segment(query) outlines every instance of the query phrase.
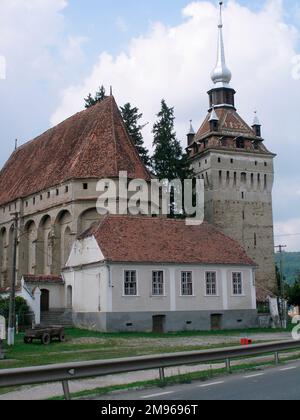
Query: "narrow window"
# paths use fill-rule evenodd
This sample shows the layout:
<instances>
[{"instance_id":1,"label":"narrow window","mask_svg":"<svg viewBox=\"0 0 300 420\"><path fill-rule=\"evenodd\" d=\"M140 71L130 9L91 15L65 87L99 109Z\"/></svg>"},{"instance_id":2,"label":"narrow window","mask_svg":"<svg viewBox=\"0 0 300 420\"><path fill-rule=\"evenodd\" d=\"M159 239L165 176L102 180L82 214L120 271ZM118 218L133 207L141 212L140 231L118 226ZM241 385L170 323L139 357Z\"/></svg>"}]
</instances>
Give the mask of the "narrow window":
<instances>
[{"instance_id":1,"label":"narrow window","mask_svg":"<svg viewBox=\"0 0 300 420\"><path fill-rule=\"evenodd\" d=\"M237 174L238 173L234 172L234 186L238 185L237 184Z\"/></svg>"},{"instance_id":2,"label":"narrow window","mask_svg":"<svg viewBox=\"0 0 300 420\"><path fill-rule=\"evenodd\" d=\"M83 189L86 190L88 190L88 184L86 183L83 184Z\"/></svg>"},{"instance_id":3,"label":"narrow window","mask_svg":"<svg viewBox=\"0 0 300 420\"><path fill-rule=\"evenodd\" d=\"M182 272L181 275L181 292L182 296L193 296L193 284L192 273L190 272Z\"/></svg>"},{"instance_id":4,"label":"narrow window","mask_svg":"<svg viewBox=\"0 0 300 420\"><path fill-rule=\"evenodd\" d=\"M245 140L243 138L239 138L236 140L236 144L237 148L242 149L246 148L245 147Z\"/></svg>"},{"instance_id":5,"label":"narrow window","mask_svg":"<svg viewBox=\"0 0 300 420\"><path fill-rule=\"evenodd\" d=\"M254 235L254 247L257 247L257 236L255 232Z\"/></svg>"},{"instance_id":6,"label":"narrow window","mask_svg":"<svg viewBox=\"0 0 300 420\"><path fill-rule=\"evenodd\" d=\"M231 172L227 171L226 180L227 185L231 184L230 183L230 173Z\"/></svg>"},{"instance_id":7,"label":"narrow window","mask_svg":"<svg viewBox=\"0 0 300 420\"><path fill-rule=\"evenodd\" d=\"M221 163L221 158L218 158L218 163Z\"/></svg>"},{"instance_id":8,"label":"narrow window","mask_svg":"<svg viewBox=\"0 0 300 420\"><path fill-rule=\"evenodd\" d=\"M254 183L254 175L252 172L251 177L251 186L253 189Z\"/></svg>"},{"instance_id":9,"label":"narrow window","mask_svg":"<svg viewBox=\"0 0 300 420\"><path fill-rule=\"evenodd\" d=\"M137 280L136 271L125 271L124 288L124 292L125 296L137 296Z\"/></svg>"},{"instance_id":10,"label":"narrow window","mask_svg":"<svg viewBox=\"0 0 300 420\"><path fill-rule=\"evenodd\" d=\"M59 189L56 189L56 196L60 195L59 194Z\"/></svg>"},{"instance_id":11,"label":"narrow window","mask_svg":"<svg viewBox=\"0 0 300 420\"><path fill-rule=\"evenodd\" d=\"M244 171L242 174L241 172L241 182L242 184L246 184L247 180L247 175Z\"/></svg>"},{"instance_id":12,"label":"narrow window","mask_svg":"<svg viewBox=\"0 0 300 420\"><path fill-rule=\"evenodd\" d=\"M65 193L68 193L69 191L69 187L67 185L65 188Z\"/></svg>"},{"instance_id":13,"label":"narrow window","mask_svg":"<svg viewBox=\"0 0 300 420\"><path fill-rule=\"evenodd\" d=\"M217 294L217 285L216 272L207 272L206 275L206 295L209 296L216 296Z\"/></svg>"},{"instance_id":14,"label":"narrow window","mask_svg":"<svg viewBox=\"0 0 300 420\"><path fill-rule=\"evenodd\" d=\"M233 273L232 277L233 287L233 295L235 296L239 296L243 295L243 286L242 277L242 273Z\"/></svg>"},{"instance_id":15,"label":"narrow window","mask_svg":"<svg viewBox=\"0 0 300 420\"><path fill-rule=\"evenodd\" d=\"M164 294L164 275L163 271L154 271L152 277L152 295L155 296L163 296Z\"/></svg>"},{"instance_id":16,"label":"narrow window","mask_svg":"<svg viewBox=\"0 0 300 420\"><path fill-rule=\"evenodd\" d=\"M264 178L264 188L266 191L267 187L267 176L265 173Z\"/></svg>"}]
</instances>

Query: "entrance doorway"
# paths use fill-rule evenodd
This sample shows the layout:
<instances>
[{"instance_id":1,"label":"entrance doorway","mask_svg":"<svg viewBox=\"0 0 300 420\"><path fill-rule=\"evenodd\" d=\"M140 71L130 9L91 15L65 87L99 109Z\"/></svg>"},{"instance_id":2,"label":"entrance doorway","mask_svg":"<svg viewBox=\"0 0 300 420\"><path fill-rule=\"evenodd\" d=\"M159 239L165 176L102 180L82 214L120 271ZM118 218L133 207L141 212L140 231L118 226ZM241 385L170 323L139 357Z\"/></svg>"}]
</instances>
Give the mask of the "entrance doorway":
<instances>
[{"instance_id":1,"label":"entrance doorway","mask_svg":"<svg viewBox=\"0 0 300 420\"><path fill-rule=\"evenodd\" d=\"M212 315L211 316L211 330L214 331L220 331L222 328L222 321L223 315L219 314L214 314Z\"/></svg>"},{"instance_id":2,"label":"entrance doorway","mask_svg":"<svg viewBox=\"0 0 300 420\"><path fill-rule=\"evenodd\" d=\"M158 316L153 316L153 333L156 333L161 334L165 333L165 328L166 316L164 315L156 315Z\"/></svg>"},{"instance_id":3,"label":"entrance doorway","mask_svg":"<svg viewBox=\"0 0 300 420\"><path fill-rule=\"evenodd\" d=\"M49 290L45 289L42 289L41 292L41 312L48 312L49 310L50 304L49 306L50 300L50 294Z\"/></svg>"}]
</instances>

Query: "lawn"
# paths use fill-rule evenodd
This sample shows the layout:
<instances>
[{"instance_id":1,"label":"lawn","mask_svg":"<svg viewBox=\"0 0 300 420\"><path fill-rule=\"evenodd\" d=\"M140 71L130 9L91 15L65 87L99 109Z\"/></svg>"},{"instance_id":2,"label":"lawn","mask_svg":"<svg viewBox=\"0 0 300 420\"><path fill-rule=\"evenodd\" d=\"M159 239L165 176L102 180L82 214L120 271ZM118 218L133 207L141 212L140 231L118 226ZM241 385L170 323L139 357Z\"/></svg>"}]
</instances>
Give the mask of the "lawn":
<instances>
[{"instance_id":1,"label":"lawn","mask_svg":"<svg viewBox=\"0 0 300 420\"><path fill-rule=\"evenodd\" d=\"M190 351L220 347L230 346L239 344L240 335L248 335L261 333L265 334L277 332L281 332L281 330L261 330L257 329L244 331L192 332L171 333L162 335L147 333L131 333L109 334L93 332L85 330L73 329L66 330L67 340L65 343L54 342L47 346L43 346L39 342L29 345L23 344L23 334L17 335L15 347L11 348L7 348L7 357L5 361L0 361L0 369L36 366L48 364L95 360L128 357L186 351ZM229 342L227 337L231 337ZM267 336L264 340L268 341Z\"/></svg>"}]
</instances>

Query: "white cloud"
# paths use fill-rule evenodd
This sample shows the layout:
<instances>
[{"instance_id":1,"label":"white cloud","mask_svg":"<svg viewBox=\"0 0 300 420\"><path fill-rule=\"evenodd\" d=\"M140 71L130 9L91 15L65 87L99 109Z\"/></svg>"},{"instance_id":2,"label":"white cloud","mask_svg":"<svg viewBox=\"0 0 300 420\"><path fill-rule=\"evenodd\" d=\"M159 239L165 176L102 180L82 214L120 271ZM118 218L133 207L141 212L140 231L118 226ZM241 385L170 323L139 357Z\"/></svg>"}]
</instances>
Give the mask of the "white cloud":
<instances>
[{"instance_id":1,"label":"white cloud","mask_svg":"<svg viewBox=\"0 0 300 420\"><path fill-rule=\"evenodd\" d=\"M151 147L151 126L159 109L161 98L165 98L170 105L175 106L177 135L184 141L189 119L193 118L195 127L199 127L206 114L208 103L206 92L212 85L210 74L215 64L217 39L217 7L206 1L197 1L189 4L183 11L183 18L180 25L169 27L159 22L153 23L145 34L131 40L127 50L117 56L113 56L106 52L102 52L87 77L81 84L69 86L61 92L61 102L51 118L51 123L55 124L83 108L83 99L87 93L95 91L100 84L113 85L114 93L120 105L129 100L144 112L144 119L151 123L145 130L146 146ZM233 74L232 86L237 90L236 101L239 112L247 121L252 122L253 112L256 108L263 125L263 134L266 139L266 146L272 151L278 154L275 190L275 209L280 209L280 220L295 218L296 209L292 206L287 207L281 197L294 197L294 203L300 205L295 191L299 190L300 176L298 169L299 141L298 134L300 130L299 107L300 81L293 79L293 57L298 56L297 43L299 39L299 30L285 22L284 2L277 0L268 0L259 11L254 11L233 1L227 3L224 14L226 52L228 65ZM292 179L293 190L289 187ZM300 236L298 242L300 250Z\"/></svg>"},{"instance_id":2,"label":"white cloud","mask_svg":"<svg viewBox=\"0 0 300 420\"><path fill-rule=\"evenodd\" d=\"M178 132L182 138L185 133L189 118L193 117L197 126L204 117L207 107L207 97L205 93L212 85L209 76L215 62L217 30L217 9L210 2L195 2L188 5L183 11L184 21L179 26L168 27L160 23L153 24L146 35L132 40L127 51L114 57L106 52L101 53L90 74L80 85L67 87L62 93L61 103L51 118L52 125L57 123L84 107L82 99L89 92L95 91L100 84L112 85L119 104L129 100L139 106L143 112L147 121L153 122L158 111L160 98L165 97L170 104L175 106ZM284 24L283 13L279 1L271 1L259 12L253 12L231 0L226 8L224 13L227 62L233 73L232 86L238 90L237 105L243 116L252 120L252 111L258 108L261 119L264 123L264 133L268 134L268 146L276 150L282 140L283 131L287 126L287 119L276 128L274 123L283 117L283 107L296 116L297 96L295 92L300 86L291 77L291 59L296 53L295 48L297 37L297 30ZM152 140L148 132L148 143Z\"/></svg>"},{"instance_id":3,"label":"white cloud","mask_svg":"<svg viewBox=\"0 0 300 420\"><path fill-rule=\"evenodd\" d=\"M284 222L276 223L275 226L275 239L276 245L287 245L286 251L291 252L299 252L300 232L300 218L296 219L292 219Z\"/></svg>"}]
</instances>

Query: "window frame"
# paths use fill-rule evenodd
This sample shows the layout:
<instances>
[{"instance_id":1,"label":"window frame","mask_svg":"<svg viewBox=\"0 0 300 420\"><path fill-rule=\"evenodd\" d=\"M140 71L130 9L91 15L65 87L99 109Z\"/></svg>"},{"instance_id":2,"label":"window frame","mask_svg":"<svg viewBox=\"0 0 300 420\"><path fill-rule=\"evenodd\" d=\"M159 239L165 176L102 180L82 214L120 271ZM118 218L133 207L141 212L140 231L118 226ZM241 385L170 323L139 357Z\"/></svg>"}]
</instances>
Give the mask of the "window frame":
<instances>
[{"instance_id":1,"label":"window frame","mask_svg":"<svg viewBox=\"0 0 300 420\"><path fill-rule=\"evenodd\" d=\"M133 270L128 269L123 271L123 297L129 298L132 297L137 297L139 296L138 281L138 274L137 270L131 269ZM126 288L127 280L126 275L129 273L135 273L135 274L136 294L126 294Z\"/></svg>"},{"instance_id":2,"label":"window frame","mask_svg":"<svg viewBox=\"0 0 300 420\"><path fill-rule=\"evenodd\" d=\"M165 297L165 271L163 270L152 270L151 285L151 297ZM156 294L158 293L154 293L154 275L158 273L161 273L162 275L162 293Z\"/></svg>"},{"instance_id":3,"label":"window frame","mask_svg":"<svg viewBox=\"0 0 300 420\"><path fill-rule=\"evenodd\" d=\"M236 272L232 272L231 280L232 288L232 296L235 297L241 297L245 296L244 291L244 287L243 274L244 273L235 271ZM235 286L235 280L237 279L233 278L237 275L241 276L240 277L240 285ZM235 287L239 288L240 286L241 290L241 293L235 293Z\"/></svg>"},{"instance_id":4,"label":"window frame","mask_svg":"<svg viewBox=\"0 0 300 420\"><path fill-rule=\"evenodd\" d=\"M193 272L191 271L181 271L180 276L180 296L183 297L193 297L195 296L194 291L194 283ZM189 284L191 285L191 293L188 294L184 293L184 281L186 281L186 287L188 291L188 288ZM190 275L190 283L189 283L187 278L185 279L182 277L185 275Z\"/></svg>"},{"instance_id":5,"label":"window frame","mask_svg":"<svg viewBox=\"0 0 300 420\"><path fill-rule=\"evenodd\" d=\"M205 296L208 297L217 297L219 296L218 278L217 271L206 271L205 274ZM214 274L215 276L215 290L216 288L215 294L208 293L208 274Z\"/></svg>"}]
</instances>

